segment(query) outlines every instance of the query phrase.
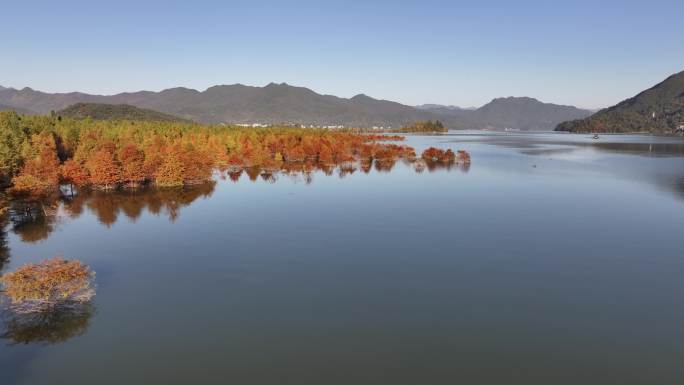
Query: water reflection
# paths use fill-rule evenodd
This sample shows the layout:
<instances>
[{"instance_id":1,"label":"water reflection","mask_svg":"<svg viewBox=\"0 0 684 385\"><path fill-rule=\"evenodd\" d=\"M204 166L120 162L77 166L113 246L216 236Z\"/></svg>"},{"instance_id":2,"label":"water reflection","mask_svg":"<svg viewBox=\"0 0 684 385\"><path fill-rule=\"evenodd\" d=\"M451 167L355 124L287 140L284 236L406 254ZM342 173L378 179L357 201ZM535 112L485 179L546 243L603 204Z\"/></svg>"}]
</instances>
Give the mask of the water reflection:
<instances>
[{"instance_id":1,"label":"water reflection","mask_svg":"<svg viewBox=\"0 0 684 385\"><path fill-rule=\"evenodd\" d=\"M509 142L504 145L513 148L526 148L520 152L529 155L544 155L565 154L587 149L593 149L602 152L616 153L652 157L663 157L680 156L684 155L684 143L632 142L596 142L589 143L583 142L573 143L573 147L565 147L568 143L552 142L548 142L528 143L523 146L515 146L514 143ZM537 146L562 146L553 148L535 147Z\"/></svg>"},{"instance_id":2,"label":"water reflection","mask_svg":"<svg viewBox=\"0 0 684 385\"><path fill-rule=\"evenodd\" d=\"M7 226L24 242L33 243L47 239L63 219L77 219L86 209L93 213L100 223L108 227L112 226L118 219L122 215L133 221L137 220L145 210L156 215L165 215L172 223L177 220L183 207L188 206L197 199L210 197L214 190L215 182L175 189L158 189L152 188L129 191L108 192L84 190L72 195L68 195L50 200L28 202L20 200L15 200L9 203L9 207L0 226L2 230L0 234L0 268L7 257L2 257L7 254L4 240Z\"/></svg>"},{"instance_id":3,"label":"water reflection","mask_svg":"<svg viewBox=\"0 0 684 385\"><path fill-rule=\"evenodd\" d=\"M546 161L568 161L580 167L590 167L591 171L605 173L625 179L648 182L662 190L672 193L680 199L684 199L684 139L677 137L626 135L603 135L595 141L590 135L545 133L523 134L461 133L452 135L449 142L479 144L514 150L518 153L537 158L533 162L547 168L557 167L557 164L539 163ZM498 169L507 166L497 157L490 165ZM481 157L478 164L486 164L490 159Z\"/></svg>"},{"instance_id":4,"label":"water reflection","mask_svg":"<svg viewBox=\"0 0 684 385\"><path fill-rule=\"evenodd\" d=\"M197 198L209 198L212 194L217 183L213 182L173 189L146 188L135 190L122 190L114 192L107 192L96 190L86 190L75 192L71 189L64 189L62 194L51 199L35 201L14 200L8 203L7 215L3 216L5 223L0 223L2 230L0 241L0 268L8 256L3 257L4 236L7 227L24 242L34 243L47 239L53 231L59 227L60 221L77 218L87 210L92 213L103 226L110 227L122 216L134 222L146 211L156 215L165 215L172 223L178 219L182 208L192 204ZM374 170L379 173L391 172L396 167L397 159L385 159L357 162L349 162L336 166L328 166L310 162L284 164L278 169L256 167L228 170L218 175L222 179L229 179L233 182L238 182L245 174L251 182L276 183L279 177L287 177L297 180L301 179L307 184L312 183L317 172L326 176L336 175L343 179L359 170L367 174ZM417 172L444 170L448 171L457 169L463 172L468 172L470 164L446 163L419 159L411 161L404 161L405 165Z\"/></svg>"},{"instance_id":5,"label":"water reflection","mask_svg":"<svg viewBox=\"0 0 684 385\"><path fill-rule=\"evenodd\" d=\"M327 165L314 162L283 163L279 169L252 167L229 170L219 176L223 179L229 179L233 182L238 182L245 173L250 181L256 182L260 179L268 183L275 183L280 175L297 179L302 178L306 184L312 184L316 171L326 176L332 176L336 174L339 178L343 178L354 173L359 170L367 175L374 170L379 173L391 172L399 160L419 174L426 169L431 172L442 170L448 171L457 169L465 173L469 171L470 163L447 163L436 161L428 161L421 159L405 159L387 158L385 159L372 159L350 162L344 162L338 165Z\"/></svg>"},{"instance_id":6,"label":"water reflection","mask_svg":"<svg viewBox=\"0 0 684 385\"><path fill-rule=\"evenodd\" d=\"M601 142L589 144L596 149L608 152L623 153L629 153L644 156L680 156L684 155L684 142Z\"/></svg>"},{"instance_id":7,"label":"water reflection","mask_svg":"<svg viewBox=\"0 0 684 385\"><path fill-rule=\"evenodd\" d=\"M470 169L470 163L446 163L432 160L422 159L414 163L414 170L419 173L424 171L426 168L429 172L433 172L438 170L443 169L450 171L455 169L460 171L463 173L467 173Z\"/></svg>"},{"instance_id":8,"label":"water reflection","mask_svg":"<svg viewBox=\"0 0 684 385\"><path fill-rule=\"evenodd\" d=\"M12 225L12 231L20 237L22 241L32 243L40 241L48 238L50 233L55 230L56 224L59 202L56 198L55 200L37 201L26 201L16 200L11 203L8 214Z\"/></svg>"},{"instance_id":9,"label":"water reflection","mask_svg":"<svg viewBox=\"0 0 684 385\"><path fill-rule=\"evenodd\" d=\"M72 218L78 217L86 207L95 215L100 223L108 227L114 224L121 214L135 222L145 210L156 215L165 215L172 222L178 219L182 208L189 205L197 199L210 197L213 193L215 186L215 182L173 189L160 189L152 188L130 191L110 192L94 191L82 193L63 199L64 214Z\"/></svg>"},{"instance_id":10,"label":"water reflection","mask_svg":"<svg viewBox=\"0 0 684 385\"><path fill-rule=\"evenodd\" d=\"M6 311L3 315L3 330L0 338L7 340L9 345L24 344L41 344L45 345L61 343L77 336L85 334L89 327L91 319L96 312L94 305L90 304L83 304L78 306L46 312L38 312L23 314Z\"/></svg>"},{"instance_id":11,"label":"water reflection","mask_svg":"<svg viewBox=\"0 0 684 385\"><path fill-rule=\"evenodd\" d=\"M7 241L7 234L6 230L8 219L8 202L4 197L0 197L0 273L2 273L7 262L9 261L10 253Z\"/></svg>"},{"instance_id":12,"label":"water reflection","mask_svg":"<svg viewBox=\"0 0 684 385\"><path fill-rule=\"evenodd\" d=\"M455 142L463 142L487 144L509 148L519 149L521 153L532 155L544 155L566 153L590 149L602 152L618 153L654 157L684 156L684 142L681 138L669 137L624 135L605 135L597 140L585 135L553 134L479 134L477 135L455 135L460 138Z\"/></svg>"}]
</instances>

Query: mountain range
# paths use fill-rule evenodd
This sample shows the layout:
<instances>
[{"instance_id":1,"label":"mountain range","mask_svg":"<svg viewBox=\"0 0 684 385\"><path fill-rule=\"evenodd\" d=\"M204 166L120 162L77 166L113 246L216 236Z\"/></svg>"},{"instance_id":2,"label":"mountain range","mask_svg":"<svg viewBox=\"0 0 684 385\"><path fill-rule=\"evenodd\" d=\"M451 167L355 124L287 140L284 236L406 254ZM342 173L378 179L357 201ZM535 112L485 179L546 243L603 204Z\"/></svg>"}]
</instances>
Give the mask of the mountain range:
<instances>
[{"instance_id":1,"label":"mountain range","mask_svg":"<svg viewBox=\"0 0 684 385\"><path fill-rule=\"evenodd\" d=\"M657 85L611 107L602 110L587 118L565 122L558 125L556 131L582 132L605 132L614 133L637 132L647 132L661 134L684 133L684 70L669 77Z\"/></svg>"},{"instance_id":2,"label":"mountain range","mask_svg":"<svg viewBox=\"0 0 684 385\"><path fill-rule=\"evenodd\" d=\"M43 114L64 109L77 103L125 104L151 110L202 123L264 123L269 124L288 123L323 126L338 125L361 127L400 127L417 121L430 120L441 120L446 127L453 129L510 128L525 130L551 130L560 122L589 116L592 112L572 107L543 103L531 98L498 98L478 109L464 109L452 106L426 105L416 107L373 98L361 93L349 99L319 94L307 88L271 83L263 87L244 86L240 84L215 86L202 91L182 87L167 89L159 92L145 91L112 95L93 95L79 92L63 93L47 93L27 88L19 90L11 88L0 88L0 103L10 107Z\"/></svg>"}]
</instances>

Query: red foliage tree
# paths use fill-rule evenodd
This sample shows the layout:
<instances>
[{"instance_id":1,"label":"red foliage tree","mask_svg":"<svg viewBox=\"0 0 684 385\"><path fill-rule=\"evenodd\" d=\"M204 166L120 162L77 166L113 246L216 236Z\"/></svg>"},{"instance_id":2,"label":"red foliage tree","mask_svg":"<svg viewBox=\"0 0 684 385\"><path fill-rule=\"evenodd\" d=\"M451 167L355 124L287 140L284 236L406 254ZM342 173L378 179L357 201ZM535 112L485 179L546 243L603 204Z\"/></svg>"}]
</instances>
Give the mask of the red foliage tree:
<instances>
[{"instance_id":1,"label":"red foliage tree","mask_svg":"<svg viewBox=\"0 0 684 385\"><path fill-rule=\"evenodd\" d=\"M421 157L427 161L439 161L444 155L444 151L440 149L432 147L429 148L425 150L424 150L421 156Z\"/></svg>"},{"instance_id":2,"label":"red foliage tree","mask_svg":"<svg viewBox=\"0 0 684 385\"><path fill-rule=\"evenodd\" d=\"M334 163L333 153L331 149L328 145L324 144L322 144L319 151L318 156L318 162L325 165L329 165Z\"/></svg>"},{"instance_id":3,"label":"red foliage tree","mask_svg":"<svg viewBox=\"0 0 684 385\"><path fill-rule=\"evenodd\" d=\"M92 157L88 161L87 166L90 176L90 182L97 187L104 189L110 189L115 188L122 182L122 178L120 166L110 150L103 148L94 153Z\"/></svg>"},{"instance_id":4,"label":"red foliage tree","mask_svg":"<svg viewBox=\"0 0 684 385\"><path fill-rule=\"evenodd\" d=\"M169 151L158 169L155 176L155 181L158 186L165 187L176 187L183 186L184 182L184 166L177 151Z\"/></svg>"},{"instance_id":5,"label":"red foliage tree","mask_svg":"<svg viewBox=\"0 0 684 385\"><path fill-rule=\"evenodd\" d=\"M447 149L444 153L442 157L441 156L440 161L447 163L453 163L455 160L455 154L451 149Z\"/></svg>"},{"instance_id":6,"label":"red foliage tree","mask_svg":"<svg viewBox=\"0 0 684 385\"><path fill-rule=\"evenodd\" d=\"M187 184L192 184L203 183L211 178L213 166L213 162L207 151L197 150L194 146L188 145L183 148L179 152L179 159L183 166L183 181Z\"/></svg>"},{"instance_id":7,"label":"red foliage tree","mask_svg":"<svg viewBox=\"0 0 684 385\"><path fill-rule=\"evenodd\" d=\"M295 145L294 147L287 149L285 156L285 160L288 162L303 162L306 158L306 154L302 146L300 145Z\"/></svg>"},{"instance_id":8,"label":"red foliage tree","mask_svg":"<svg viewBox=\"0 0 684 385\"><path fill-rule=\"evenodd\" d=\"M144 168L145 154L133 144L126 144L119 152L119 158L121 165L121 179L128 185L134 187L145 181L146 175Z\"/></svg>"},{"instance_id":9,"label":"red foliage tree","mask_svg":"<svg viewBox=\"0 0 684 385\"><path fill-rule=\"evenodd\" d=\"M88 184L90 177L86 169L79 163L73 159L67 159L61 167L62 180L67 183L74 185L78 187Z\"/></svg>"},{"instance_id":10,"label":"red foliage tree","mask_svg":"<svg viewBox=\"0 0 684 385\"><path fill-rule=\"evenodd\" d=\"M48 195L56 190L59 184L60 168L60 164L57 153L54 137L50 134L42 134L31 137L31 146L30 153L36 154L26 161L19 173L12 181L13 185L12 192L17 194L28 195L34 198L39 198Z\"/></svg>"}]
</instances>

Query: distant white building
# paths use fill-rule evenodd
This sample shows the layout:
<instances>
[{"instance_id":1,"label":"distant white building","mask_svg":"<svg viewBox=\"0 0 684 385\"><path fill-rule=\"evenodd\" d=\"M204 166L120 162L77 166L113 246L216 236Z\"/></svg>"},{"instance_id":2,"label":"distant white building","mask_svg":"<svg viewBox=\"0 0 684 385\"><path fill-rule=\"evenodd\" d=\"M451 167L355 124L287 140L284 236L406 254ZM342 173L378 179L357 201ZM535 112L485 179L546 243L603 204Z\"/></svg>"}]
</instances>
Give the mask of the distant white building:
<instances>
[{"instance_id":1,"label":"distant white building","mask_svg":"<svg viewBox=\"0 0 684 385\"><path fill-rule=\"evenodd\" d=\"M268 124L256 123L238 123L240 124L236 124L236 126L243 127L262 128L268 127L272 126Z\"/></svg>"}]
</instances>

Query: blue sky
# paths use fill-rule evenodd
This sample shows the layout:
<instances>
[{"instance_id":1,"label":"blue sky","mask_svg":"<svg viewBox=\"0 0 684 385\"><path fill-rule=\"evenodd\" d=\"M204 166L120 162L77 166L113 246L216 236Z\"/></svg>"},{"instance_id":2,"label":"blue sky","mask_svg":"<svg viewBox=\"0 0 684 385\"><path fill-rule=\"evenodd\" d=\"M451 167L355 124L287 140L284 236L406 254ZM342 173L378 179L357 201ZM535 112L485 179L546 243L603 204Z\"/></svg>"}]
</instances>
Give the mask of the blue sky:
<instances>
[{"instance_id":1,"label":"blue sky","mask_svg":"<svg viewBox=\"0 0 684 385\"><path fill-rule=\"evenodd\" d=\"M184 86L202 90L212 85L238 83L261 86L274 81L309 87L317 92L347 97L360 93L410 104L434 103L477 107L498 96L532 96L544 101L594 108L611 105L659 82L671 74L684 70L684 1L568 1L562 2L540 1L277 1L117 1L101 2L91 1L14 1L3 3L0 25L0 86L27 87L52 92L80 91L103 94Z\"/></svg>"}]
</instances>

